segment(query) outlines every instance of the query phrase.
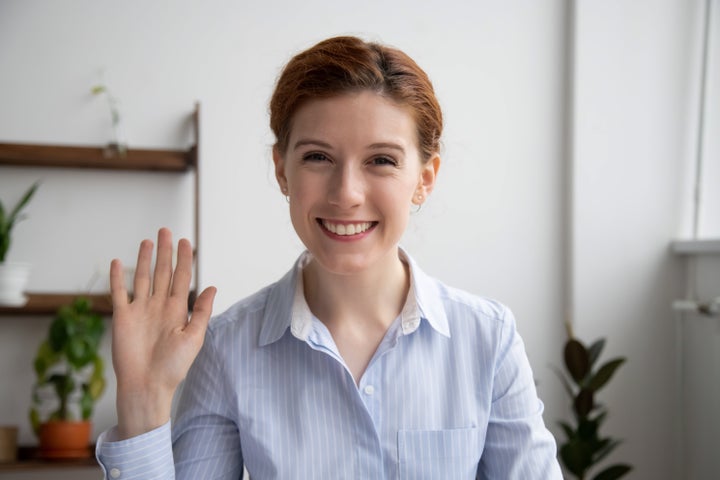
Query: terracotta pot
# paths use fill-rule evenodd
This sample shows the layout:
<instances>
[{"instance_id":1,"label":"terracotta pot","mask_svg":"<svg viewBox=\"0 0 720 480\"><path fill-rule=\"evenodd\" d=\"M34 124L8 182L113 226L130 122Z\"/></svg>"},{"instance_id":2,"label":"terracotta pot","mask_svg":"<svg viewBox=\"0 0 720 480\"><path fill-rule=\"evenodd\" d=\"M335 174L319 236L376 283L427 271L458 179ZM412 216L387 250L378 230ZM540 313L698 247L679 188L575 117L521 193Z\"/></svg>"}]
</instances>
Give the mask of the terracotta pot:
<instances>
[{"instance_id":1,"label":"terracotta pot","mask_svg":"<svg viewBox=\"0 0 720 480\"><path fill-rule=\"evenodd\" d=\"M44 458L85 458L91 455L89 446L91 431L91 421L85 421L80 422L74 421L50 421L41 425L39 434L40 444L39 455Z\"/></svg>"}]
</instances>

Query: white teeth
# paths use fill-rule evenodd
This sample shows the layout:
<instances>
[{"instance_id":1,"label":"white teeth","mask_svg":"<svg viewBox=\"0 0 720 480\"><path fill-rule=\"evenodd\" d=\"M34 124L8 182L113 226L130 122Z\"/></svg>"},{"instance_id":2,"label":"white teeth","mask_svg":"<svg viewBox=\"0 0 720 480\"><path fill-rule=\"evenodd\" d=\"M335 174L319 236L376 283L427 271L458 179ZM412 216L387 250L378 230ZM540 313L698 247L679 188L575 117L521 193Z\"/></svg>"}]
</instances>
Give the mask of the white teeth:
<instances>
[{"instance_id":1,"label":"white teeth","mask_svg":"<svg viewBox=\"0 0 720 480\"><path fill-rule=\"evenodd\" d=\"M366 231L372 226L371 222L366 222L354 224L334 224L327 221L323 219L322 225L328 230L338 235L347 236L351 235L355 235Z\"/></svg>"}]
</instances>

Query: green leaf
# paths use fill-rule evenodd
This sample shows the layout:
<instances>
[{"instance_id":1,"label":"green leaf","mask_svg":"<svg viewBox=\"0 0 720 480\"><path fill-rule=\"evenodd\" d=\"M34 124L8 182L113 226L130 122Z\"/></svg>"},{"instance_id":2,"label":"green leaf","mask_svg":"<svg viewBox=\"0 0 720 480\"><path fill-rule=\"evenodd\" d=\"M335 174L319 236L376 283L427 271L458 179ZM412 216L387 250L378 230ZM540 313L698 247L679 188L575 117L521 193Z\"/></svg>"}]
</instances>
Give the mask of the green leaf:
<instances>
[{"instance_id":1,"label":"green leaf","mask_svg":"<svg viewBox=\"0 0 720 480\"><path fill-rule=\"evenodd\" d=\"M41 422L39 413L36 408L31 408L29 412L29 418L33 431L37 437L39 435L40 426Z\"/></svg>"},{"instance_id":2,"label":"green leaf","mask_svg":"<svg viewBox=\"0 0 720 480\"><path fill-rule=\"evenodd\" d=\"M596 421L585 418L581 418L579 421L577 431L578 437L584 440L589 441L595 443L598 438L598 425Z\"/></svg>"},{"instance_id":3,"label":"green leaf","mask_svg":"<svg viewBox=\"0 0 720 480\"><path fill-rule=\"evenodd\" d=\"M571 339L566 344L564 350L564 358L567 369L576 383L580 384L587 375L590 369L590 365L588 353L584 345L575 339Z\"/></svg>"},{"instance_id":4,"label":"green leaf","mask_svg":"<svg viewBox=\"0 0 720 480\"><path fill-rule=\"evenodd\" d=\"M568 440L572 440L576 435L575 431L573 429L569 424L565 422L559 421L558 423L562 428Z\"/></svg>"},{"instance_id":5,"label":"green leaf","mask_svg":"<svg viewBox=\"0 0 720 480\"><path fill-rule=\"evenodd\" d=\"M90 363L92 360L94 353L88 346L86 340L82 338L75 337L70 339L66 346L65 353L69 364L73 366L77 370Z\"/></svg>"},{"instance_id":6,"label":"green leaf","mask_svg":"<svg viewBox=\"0 0 720 480\"><path fill-rule=\"evenodd\" d=\"M12 226L21 210L27 205L32 197L39 186L39 182L35 182L25 193L19 202L15 206L11 211L8 217L7 223Z\"/></svg>"},{"instance_id":7,"label":"green leaf","mask_svg":"<svg viewBox=\"0 0 720 480\"><path fill-rule=\"evenodd\" d=\"M596 392L602 388L611 379L617 368L625 362L625 358L619 358L608 362L602 366L590 380L588 384L588 388L593 391Z\"/></svg>"},{"instance_id":8,"label":"green leaf","mask_svg":"<svg viewBox=\"0 0 720 480\"><path fill-rule=\"evenodd\" d=\"M102 394L105 388L106 383L104 378L94 378L90 380L88 386L88 390L90 397L93 401L97 400Z\"/></svg>"},{"instance_id":9,"label":"green leaf","mask_svg":"<svg viewBox=\"0 0 720 480\"><path fill-rule=\"evenodd\" d=\"M27 190L19 202L8 213L0 201L0 262L4 262L11 243L11 235L13 227L16 223L24 218L20 215L21 210L25 207L32 197L39 186L39 182L36 182Z\"/></svg>"},{"instance_id":10,"label":"green leaf","mask_svg":"<svg viewBox=\"0 0 720 480\"><path fill-rule=\"evenodd\" d=\"M605 345L605 339L601 338L601 339L597 340L590 346L588 350L590 365L594 365L598 359Z\"/></svg>"},{"instance_id":11,"label":"green leaf","mask_svg":"<svg viewBox=\"0 0 720 480\"><path fill-rule=\"evenodd\" d=\"M69 337L67 322L61 317L56 317L50 325L48 339L51 349L56 352L61 352L64 350Z\"/></svg>"},{"instance_id":12,"label":"green leaf","mask_svg":"<svg viewBox=\"0 0 720 480\"><path fill-rule=\"evenodd\" d=\"M592 410L594 406L594 396L593 391L585 388L580 391L576 397L573 405L576 413L581 418L586 417Z\"/></svg>"},{"instance_id":13,"label":"green leaf","mask_svg":"<svg viewBox=\"0 0 720 480\"><path fill-rule=\"evenodd\" d=\"M587 444L578 440L574 440L563 445L560 450L560 457L567 469L572 473L578 477L583 477L585 473L591 464L591 453Z\"/></svg>"},{"instance_id":14,"label":"green leaf","mask_svg":"<svg viewBox=\"0 0 720 480\"><path fill-rule=\"evenodd\" d=\"M632 467L628 465L622 464L619 464L608 467L593 477L593 480L615 480L620 478L631 471Z\"/></svg>"},{"instance_id":15,"label":"green leaf","mask_svg":"<svg viewBox=\"0 0 720 480\"><path fill-rule=\"evenodd\" d=\"M106 91L106 87L103 85L96 85L92 87L91 92L94 94L100 94Z\"/></svg>"},{"instance_id":16,"label":"green leaf","mask_svg":"<svg viewBox=\"0 0 720 480\"><path fill-rule=\"evenodd\" d=\"M42 342L38 349L34 363L34 368L39 381L42 382L48 369L59 361L59 354L53 350L47 340Z\"/></svg>"},{"instance_id":17,"label":"green leaf","mask_svg":"<svg viewBox=\"0 0 720 480\"><path fill-rule=\"evenodd\" d=\"M622 443L620 440L613 440L608 438L604 440L602 447L597 450L593 456L593 462L598 463L610 454L616 447Z\"/></svg>"},{"instance_id":18,"label":"green leaf","mask_svg":"<svg viewBox=\"0 0 720 480\"><path fill-rule=\"evenodd\" d=\"M83 388L83 393L80 400L80 406L82 419L86 420L90 418L93 410L94 400L88 388Z\"/></svg>"}]
</instances>

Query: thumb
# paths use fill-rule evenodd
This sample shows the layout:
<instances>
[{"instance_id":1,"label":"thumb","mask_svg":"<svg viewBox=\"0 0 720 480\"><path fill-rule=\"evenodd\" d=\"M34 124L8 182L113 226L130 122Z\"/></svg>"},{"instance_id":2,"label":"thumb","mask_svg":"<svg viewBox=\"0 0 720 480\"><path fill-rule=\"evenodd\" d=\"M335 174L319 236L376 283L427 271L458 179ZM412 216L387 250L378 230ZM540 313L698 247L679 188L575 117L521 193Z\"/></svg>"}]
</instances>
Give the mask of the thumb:
<instances>
[{"instance_id":1,"label":"thumb","mask_svg":"<svg viewBox=\"0 0 720 480\"><path fill-rule=\"evenodd\" d=\"M212 312L213 303L217 290L215 287L208 287L198 296L194 304L190 320L185 329L188 334L195 336L204 337Z\"/></svg>"}]
</instances>

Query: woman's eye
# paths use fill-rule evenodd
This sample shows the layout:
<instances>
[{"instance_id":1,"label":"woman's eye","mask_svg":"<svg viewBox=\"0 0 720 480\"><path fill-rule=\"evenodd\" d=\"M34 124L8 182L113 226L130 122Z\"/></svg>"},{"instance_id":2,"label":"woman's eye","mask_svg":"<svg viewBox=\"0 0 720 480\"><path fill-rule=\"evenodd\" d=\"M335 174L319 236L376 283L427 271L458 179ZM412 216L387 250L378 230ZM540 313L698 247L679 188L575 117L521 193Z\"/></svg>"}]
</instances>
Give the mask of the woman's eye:
<instances>
[{"instance_id":1,"label":"woman's eye","mask_svg":"<svg viewBox=\"0 0 720 480\"><path fill-rule=\"evenodd\" d=\"M385 165L396 166L397 162L391 158L383 156L378 156L380 157L374 157L371 162L375 165Z\"/></svg>"},{"instance_id":2,"label":"woman's eye","mask_svg":"<svg viewBox=\"0 0 720 480\"><path fill-rule=\"evenodd\" d=\"M303 161L320 162L327 161L328 157L325 155L321 153L316 152L312 152L307 154L303 156Z\"/></svg>"}]
</instances>

